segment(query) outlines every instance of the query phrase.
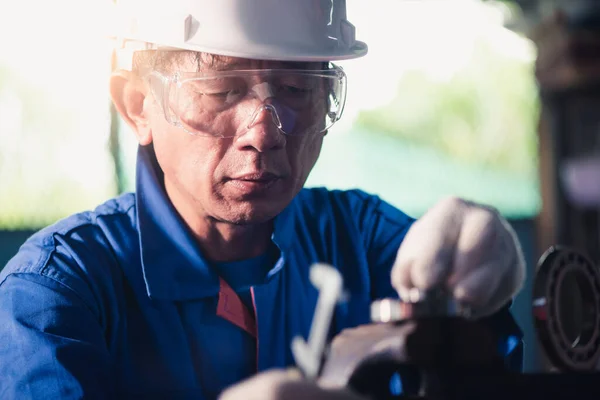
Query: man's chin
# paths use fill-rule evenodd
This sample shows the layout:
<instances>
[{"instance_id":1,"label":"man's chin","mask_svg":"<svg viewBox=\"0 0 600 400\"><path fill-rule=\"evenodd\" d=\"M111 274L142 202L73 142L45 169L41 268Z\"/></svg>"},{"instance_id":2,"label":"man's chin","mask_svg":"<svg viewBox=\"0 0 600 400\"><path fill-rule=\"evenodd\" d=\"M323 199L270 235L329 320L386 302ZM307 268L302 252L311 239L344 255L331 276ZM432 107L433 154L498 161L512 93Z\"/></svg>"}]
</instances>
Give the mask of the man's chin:
<instances>
[{"instance_id":1,"label":"man's chin","mask_svg":"<svg viewBox=\"0 0 600 400\"><path fill-rule=\"evenodd\" d=\"M272 220L284 210L288 203L275 202L271 199L265 199L261 200L246 201L233 205L229 211L222 216L223 221L226 221L238 225L249 225L266 223Z\"/></svg>"}]
</instances>

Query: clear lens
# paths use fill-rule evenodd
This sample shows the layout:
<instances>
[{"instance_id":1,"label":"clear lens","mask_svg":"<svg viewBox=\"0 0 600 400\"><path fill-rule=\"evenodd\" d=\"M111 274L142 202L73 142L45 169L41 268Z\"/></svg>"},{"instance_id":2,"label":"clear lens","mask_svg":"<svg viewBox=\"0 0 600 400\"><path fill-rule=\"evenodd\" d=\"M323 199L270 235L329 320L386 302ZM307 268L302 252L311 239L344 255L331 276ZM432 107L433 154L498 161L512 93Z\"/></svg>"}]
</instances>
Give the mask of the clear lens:
<instances>
[{"instance_id":1,"label":"clear lens","mask_svg":"<svg viewBox=\"0 0 600 400\"><path fill-rule=\"evenodd\" d=\"M162 98L162 105L167 119L172 123L183 128L190 133L205 136L230 137L236 135L239 129L219 130L215 128L215 121L227 117L235 121L239 120L241 114L245 120L241 128L251 126L259 113L268 112L272 121L284 133L290 135L298 135L322 132L330 128L341 116L345 100L346 77L341 68L335 66L331 69L318 71L308 70L258 70L214 72L210 74L182 74L167 78L157 73L154 74L163 90L155 90L156 97Z\"/></svg>"}]
</instances>

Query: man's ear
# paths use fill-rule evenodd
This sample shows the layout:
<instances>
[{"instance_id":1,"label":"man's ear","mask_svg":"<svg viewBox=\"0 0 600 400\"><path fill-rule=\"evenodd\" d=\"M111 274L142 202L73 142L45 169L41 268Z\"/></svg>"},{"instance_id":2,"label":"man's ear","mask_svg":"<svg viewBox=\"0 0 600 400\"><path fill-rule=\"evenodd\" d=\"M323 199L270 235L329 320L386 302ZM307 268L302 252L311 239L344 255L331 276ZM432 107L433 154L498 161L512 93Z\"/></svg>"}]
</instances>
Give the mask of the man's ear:
<instances>
[{"instance_id":1,"label":"man's ear","mask_svg":"<svg viewBox=\"0 0 600 400\"><path fill-rule=\"evenodd\" d=\"M147 92L140 78L130 71L121 70L113 73L110 79L110 95L116 109L124 120L136 134L139 144L143 146L150 144L152 141L152 132L147 118L144 111L144 102L146 99Z\"/></svg>"}]
</instances>

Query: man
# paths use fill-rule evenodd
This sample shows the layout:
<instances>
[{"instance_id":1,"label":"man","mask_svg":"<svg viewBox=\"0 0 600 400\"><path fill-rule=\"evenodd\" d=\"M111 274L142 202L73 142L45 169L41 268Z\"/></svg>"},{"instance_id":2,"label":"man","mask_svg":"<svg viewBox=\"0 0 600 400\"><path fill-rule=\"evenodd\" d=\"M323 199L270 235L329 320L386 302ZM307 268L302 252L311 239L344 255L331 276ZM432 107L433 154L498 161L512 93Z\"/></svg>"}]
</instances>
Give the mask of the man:
<instances>
[{"instance_id":1,"label":"man","mask_svg":"<svg viewBox=\"0 0 600 400\"><path fill-rule=\"evenodd\" d=\"M506 222L493 210L457 199L444 200L417 222L376 197L359 191L304 190L303 185L316 160L328 129L341 117L347 77L329 61L364 56L367 46L354 40L354 29L346 19L345 1L182 0L167 2L143 2L129 8L134 11L126 38L147 42L146 50L134 52L132 69L115 72L109 86L115 107L139 139L136 192L113 199L91 212L74 215L31 237L0 274L0 393L9 398L216 398L223 390L258 372L294 365L289 343L295 335L307 336L318 295L307 276L310 265L318 261L330 263L340 270L350 300L336 309L332 333L367 322L369 304L374 299L445 286L497 332L505 345L520 333L508 311L510 300L524 282L524 266L518 244ZM289 380L286 372L273 372L231 389L225 397L280 397ZM313 394L322 391L309 383L292 380ZM520 355L504 345L503 353L508 358ZM274 391L264 394L260 385L265 382Z\"/></svg>"}]
</instances>

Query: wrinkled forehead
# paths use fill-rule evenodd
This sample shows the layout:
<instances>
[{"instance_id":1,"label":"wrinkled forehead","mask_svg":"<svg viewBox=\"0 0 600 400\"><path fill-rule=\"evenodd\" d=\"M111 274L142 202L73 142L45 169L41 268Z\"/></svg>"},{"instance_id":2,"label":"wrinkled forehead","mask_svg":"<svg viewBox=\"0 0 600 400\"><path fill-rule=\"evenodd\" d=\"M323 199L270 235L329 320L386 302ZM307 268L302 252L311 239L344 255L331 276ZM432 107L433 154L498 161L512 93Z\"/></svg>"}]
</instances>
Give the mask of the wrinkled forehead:
<instances>
[{"instance_id":1,"label":"wrinkled forehead","mask_svg":"<svg viewBox=\"0 0 600 400\"><path fill-rule=\"evenodd\" d=\"M319 70L326 68L328 63L320 62L298 62L263 60L258 60L225 56L206 53L189 51L167 50L154 50L150 51L139 52L137 65L143 69L149 68L163 72L188 72L211 71L224 71L258 69L286 69Z\"/></svg>"}]
</instances>

